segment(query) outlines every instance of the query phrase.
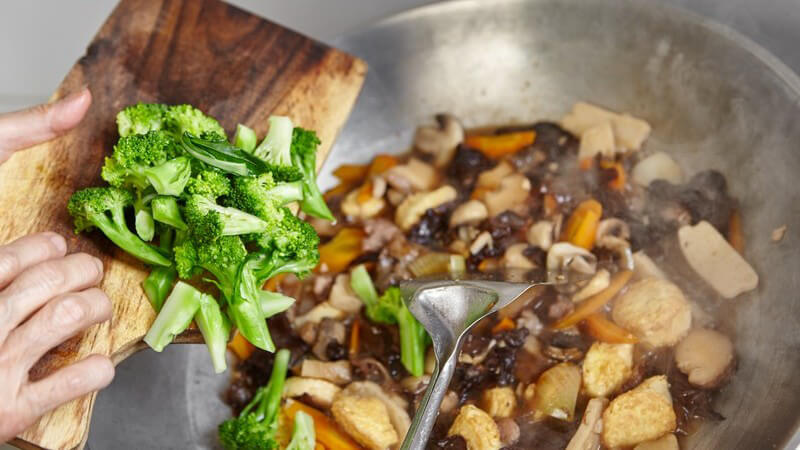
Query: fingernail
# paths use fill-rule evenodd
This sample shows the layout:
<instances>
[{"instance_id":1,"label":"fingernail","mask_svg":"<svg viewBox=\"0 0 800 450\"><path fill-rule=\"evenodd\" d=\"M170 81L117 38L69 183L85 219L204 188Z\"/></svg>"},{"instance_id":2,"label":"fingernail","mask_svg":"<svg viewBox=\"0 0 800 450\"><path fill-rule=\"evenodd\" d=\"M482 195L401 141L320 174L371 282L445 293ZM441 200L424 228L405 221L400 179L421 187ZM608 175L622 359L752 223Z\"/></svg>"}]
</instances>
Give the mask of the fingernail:
<instances>
[{"instance_id":1,"label":"fingernail","mask_svg":"<svg viewBox=\"0 0 800 450\"><path fill-rule=\"evenodd\" d=\"M67 247L65 239L59 234L52 232L48 232L48 238L57 251L64 253L67 251Z\"/></svg>"},{"instance_id":2,"label":"fingernail","mask_svg":"<svg viewBox=\"0 0 800 450\"><path fill-rule=\"evenodd\" d=\"M100 259L95 257L94 260L99 272L102 273L103 273L103 263Z\"/></svg>"}]
</instances>

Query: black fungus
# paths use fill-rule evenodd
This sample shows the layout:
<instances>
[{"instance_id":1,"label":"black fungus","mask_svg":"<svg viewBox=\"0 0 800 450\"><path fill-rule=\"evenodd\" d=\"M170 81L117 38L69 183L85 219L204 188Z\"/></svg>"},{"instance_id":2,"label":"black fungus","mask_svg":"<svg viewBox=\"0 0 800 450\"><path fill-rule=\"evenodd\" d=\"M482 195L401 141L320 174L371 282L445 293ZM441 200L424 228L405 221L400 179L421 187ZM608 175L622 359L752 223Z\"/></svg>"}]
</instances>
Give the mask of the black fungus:
<instances>
[{"instance_id":1,"label":"black fungus","mask_svg":"<svg viewBox=\"0 0 800 450\"><path fill-rule=\"evenodd\" d=\"M462 195L469 195L475 184L480 173L492 167L494 163L479 151L460 145L457 150L451 163L447 170L447 174L456 185L457 191Z\"/></svg>"},{"instance_id":2,"label":"black fungus","mask_svg":"<svg viewBox=\"0 0 800 450\"><path fill-rule=\"evenodd\" d=\"M447 241L450 215L455 206L455 203L449 203L433 208L426 210L419 222L412 227L408 235L408 239L413 242L423 245L439 247L447 246Z\"/></svg>"},{"instance_id":3,"label":"black fungus","mask_svg":"<svg viewBox=\"0 0 800 450\"><path fill-rule=\"evenodd\" d=\"M331 361L335 361L343 359L347 357L347 352L343 344L336 341L332 341L327 344L325 355Z\"/></svg>"}]
</instances>

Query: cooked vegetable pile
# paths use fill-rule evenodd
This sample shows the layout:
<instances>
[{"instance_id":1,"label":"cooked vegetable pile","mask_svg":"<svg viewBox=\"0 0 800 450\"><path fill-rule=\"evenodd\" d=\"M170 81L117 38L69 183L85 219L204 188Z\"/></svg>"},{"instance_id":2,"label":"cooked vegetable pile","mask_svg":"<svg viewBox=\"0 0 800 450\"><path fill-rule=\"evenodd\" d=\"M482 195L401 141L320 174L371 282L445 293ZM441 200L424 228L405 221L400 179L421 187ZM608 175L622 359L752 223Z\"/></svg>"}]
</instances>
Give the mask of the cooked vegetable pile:
<instances>
[{"instance_id":1,"label":"cooked vegetable pile","mask_svg":"<svg viewBox=\"0 0 800 450\"><path fill-rule=\"evenodd\" d=\"M731 310L739 301L728 300L756 288L759 277L745 259L739 204L728 192L726 178L715 170L699 170L688 177L671 154L653 151L646 143L651 126L641 119L579 102L562 120L466 131L453 115L437 115L435 123L418 127L411 152L401 155L378 154L368 163L343 165L332 172L341 183L324 194L336 221L309 219L321 238L319 267L305 280L290 276L272 278L268 287L298 300L285 314L268 319L278 347L291 350L290 374L284 385L282 417L295 417L301 410L313 417L317 445L330 450L397 448L409 431L410 422L435 368L428 337L402 304L397 285L404 279L460 273L489 273L512 268L538 280L551 271L578 273L571 283L543 287L478 324L466 338L427 449L472 450L680 449L680 439L697 428L696 420L723 421L713 400L735 372L737 360ZM274 356L235 338L232 347L240 359L225 399L238 413L264 388L270 368L281 366Z\"/></svg>"},{"instance_id":2,"label":"cooked vegetable pile","mask_svg":"<svg viewBox=\"0 0 800 450\"><path fill-rule=\"evenodd\" d=\"M125 108L116 116L120 138L101 170L108 187L92 187L73 193L67 207L74 220L76 232L98 229L123 250L153 268L142 286L158 315L144 341L159 352L194 321L205 339L216 372L226 369L225 353L232 326L253 346L271 352L276 349L265 319L287 310L295 300L282 294L262 290L263 283L278 274L304 276L317 266L319 237L313 228L294 214L289 206L297 203L305 214L325 220L334 219L316 184L316 150L320 142L314 132L294 126L288 117L270 117L268 135L258 144L255 131L240 124L231 145L218 121L189 105L138 104Z\"/></svg>"}]
</instances>

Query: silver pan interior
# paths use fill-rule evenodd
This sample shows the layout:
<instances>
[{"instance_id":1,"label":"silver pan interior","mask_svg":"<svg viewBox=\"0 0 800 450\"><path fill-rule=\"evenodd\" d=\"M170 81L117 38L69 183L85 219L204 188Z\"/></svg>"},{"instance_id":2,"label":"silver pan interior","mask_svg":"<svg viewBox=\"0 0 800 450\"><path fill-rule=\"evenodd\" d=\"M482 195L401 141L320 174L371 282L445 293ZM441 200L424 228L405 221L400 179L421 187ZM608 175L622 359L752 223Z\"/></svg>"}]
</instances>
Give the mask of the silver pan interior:
<instances>
[{"instance_id":1,"label":"silver pan interior","mask_svg":"<svg viewBox=\"0 0 800 450\"><path fill-rule=\"evenodd\" d=\"M586 100L648 119L654 130L646 149L672 153L689 173L710 167L723 171L742 206L748 257L762 277L758 292L735 301L741 303L737 319L738 374L719 398L718 409L727 419L718 424L706 425L686 441L687 448L723 449L795 448L800 440L795 434L800 420L800 289L798 240L800 227L800 204L796 182L800 169L800 80L772 56L738 34L694 16L650 1L608 0L509 0L488 2L468 1L441 4L401 14L336 43L366 60L370 67L365 89L326 166L321 183L331 185L330 171L341 163L367 160L374 153L405 149L415 126L439 111L452 111L468 125L558 119L576 100ZM93 448L214 448L214 427L228 412L217 396L227 379L212 376L204 348L170 349L158 358L140 354L125 363L112 389L100 395L89 444ZM780 245L770 241L770 230L786 223L789 230Z\"/></svg>"}]
</instances>

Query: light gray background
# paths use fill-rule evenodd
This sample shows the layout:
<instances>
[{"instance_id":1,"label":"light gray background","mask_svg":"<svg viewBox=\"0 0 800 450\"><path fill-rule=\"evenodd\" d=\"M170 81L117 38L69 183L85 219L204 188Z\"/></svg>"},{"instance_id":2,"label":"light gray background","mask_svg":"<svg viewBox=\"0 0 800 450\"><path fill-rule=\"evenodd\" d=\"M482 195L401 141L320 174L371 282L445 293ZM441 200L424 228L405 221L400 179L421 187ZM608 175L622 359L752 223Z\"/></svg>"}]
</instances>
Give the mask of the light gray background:
<instances>
[{"instance_id":1,"label":"light gray background","mask_svg":"<svg viewBox=\"0 0 800 450\"><path fill-rule=\"evenodd\" d=\"M46 100L75 61L83 54L85 47L115 4L116 0L75 1L51 0L21 1L4 1L0 8L0 112L16 109ZM233 3L323 41L330 40L387 15L420 5L432 3L436 0L232 0ZM733 27L774 53L796 72L800 72L800 0L661 0L679 5ZM188 349L174 346L160 356L144 351L133 358L185 358ZM123 364L118 367L116 386L141 376L132 369L133 364ZM124 418L96 418L96 424L111 428L127 426ZM132 401L145 393L130 392L122 396ZM154 420L169 422L169 418L161 417ZM158 376L170 376L163 372Z\"/></svg>"},{"instance_id":2,"label":"light gray background","mask_svg":"<svg viewBox=\"0 0 800 450\"><path fill-rule=\"evenodd\" d=\"M117 0L72 1L54 0L4 1L0 10L0 112L15 109L47 99L75 61L84 51L85 47L115 4ZM437 0L232 0L233 3L323 41L329 40L386 15L417 6L432 3ZM662 0L684 7L732 26L771 51L794 70L800 73L800 0Z\"/></svg>"}]
</instances>

